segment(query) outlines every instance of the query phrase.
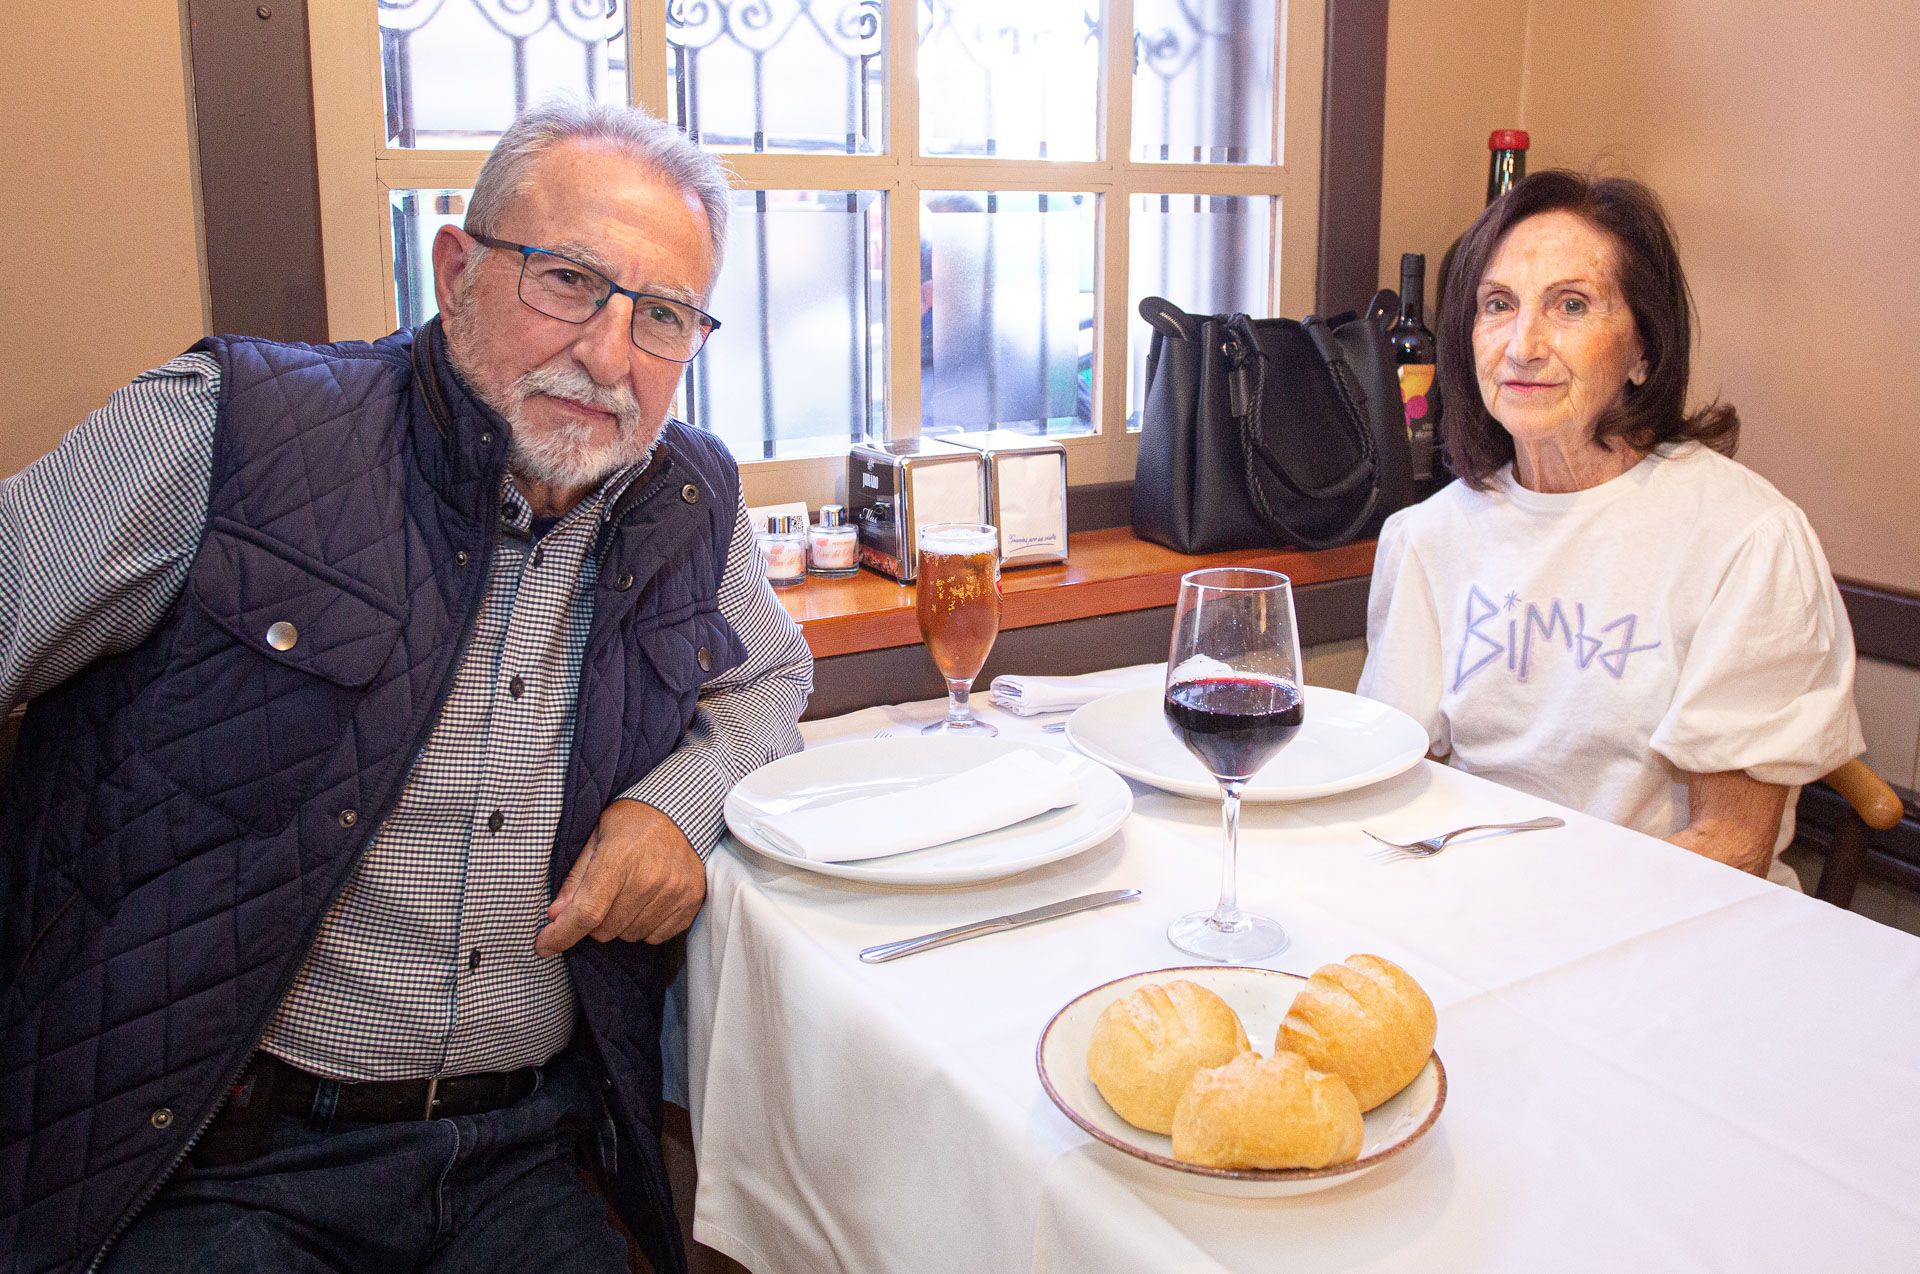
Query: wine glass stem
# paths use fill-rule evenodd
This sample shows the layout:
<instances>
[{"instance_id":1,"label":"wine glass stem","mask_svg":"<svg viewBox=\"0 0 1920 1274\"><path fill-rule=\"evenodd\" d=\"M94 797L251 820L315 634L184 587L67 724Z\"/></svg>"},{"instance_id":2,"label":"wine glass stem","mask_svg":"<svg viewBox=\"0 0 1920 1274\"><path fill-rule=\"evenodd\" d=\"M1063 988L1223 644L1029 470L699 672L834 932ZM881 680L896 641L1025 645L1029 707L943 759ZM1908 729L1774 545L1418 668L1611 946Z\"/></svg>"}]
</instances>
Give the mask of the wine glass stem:
<instances>
[{"instance_id":1,"label":"wine glass stem","mask_svg":"<svg viewBox=\"0 0 1920 1274\"><path fill-rule=\"evenodd\" d=\"M949 699L946 719L948 723L967 723L973 720L969 703L972 679L962 680L949 678L947 682Z\"/></svg>"},{"instance_id":2,"label":"wine glass stem","mask_svg":"<svg viewBox=\"0 0 1920 1274\"><path fill-rule=\"evenodd\" d=\"M1220 900L1211 921L1216 927L1229 930L1238 928L1242 922L1242 915L1237 905L1237 851L1238 829L1243 783L1239 781L1222 782L1222 814L1224 845Z\"/></svg>"}]
</instances>

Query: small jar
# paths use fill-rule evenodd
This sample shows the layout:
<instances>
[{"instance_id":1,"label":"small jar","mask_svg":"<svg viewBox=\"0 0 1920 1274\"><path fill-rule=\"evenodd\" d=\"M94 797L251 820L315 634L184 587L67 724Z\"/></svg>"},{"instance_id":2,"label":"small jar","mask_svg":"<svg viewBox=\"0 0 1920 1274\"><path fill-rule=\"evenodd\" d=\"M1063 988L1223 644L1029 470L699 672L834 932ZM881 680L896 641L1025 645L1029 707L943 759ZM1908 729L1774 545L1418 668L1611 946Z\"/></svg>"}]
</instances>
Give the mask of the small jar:
<instances>
[{"instance_id":1,"label":"small jar","mask_svg":"<svg viewBox=\"0 0 1920 1274\"><path fill-rule=\"evenodd\" d=\"M769 518L767 530L759 536L769 582L776 586L790 586L803 583L806 577L805 518L788 515Z\"/></svg>"},{"instance_id":2,"label":"small jar","mask_svg":"<svg viewBox=\"0 0 1920 1274\"><path fill-rule=\"evenodd\" d=\"M843 505L828 504L821 507L819 523L808 532L809 570L815 576L834 578L854 575L858 567L858 529L847 522Z\"/></svg>"}]
</instances>

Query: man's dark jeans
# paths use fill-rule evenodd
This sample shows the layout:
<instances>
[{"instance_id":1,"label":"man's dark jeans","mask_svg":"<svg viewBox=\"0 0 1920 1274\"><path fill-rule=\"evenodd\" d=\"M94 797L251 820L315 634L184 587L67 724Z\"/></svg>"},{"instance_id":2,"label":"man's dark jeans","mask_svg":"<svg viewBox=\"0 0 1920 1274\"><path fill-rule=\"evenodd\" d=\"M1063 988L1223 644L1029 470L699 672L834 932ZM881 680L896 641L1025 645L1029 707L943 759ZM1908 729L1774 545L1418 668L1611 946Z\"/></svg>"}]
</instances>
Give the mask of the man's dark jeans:
<instances>
[{"instance_id":1,"label":"man's dark jeans","mask_svg":"<svg viewBox=\"0 0 1920 1274\"><path fill-rule=\"evenodd\" d=\"M180 1169L115 1245L106 1268L116 1273L267 1271L393 1271L474 1272L546 1269L624 1274L628 1268L625 1243L608 1225L605 1203L581 1181L576 1147L599 1128L601 1108L592 1066L565 1053L545 1068L539 1089L510 1107L476 1116L332 1128L288 1114L275 1118L270 1149L256 1158L218 1167L191 1161Z\"/></svg>"}]
</instances>

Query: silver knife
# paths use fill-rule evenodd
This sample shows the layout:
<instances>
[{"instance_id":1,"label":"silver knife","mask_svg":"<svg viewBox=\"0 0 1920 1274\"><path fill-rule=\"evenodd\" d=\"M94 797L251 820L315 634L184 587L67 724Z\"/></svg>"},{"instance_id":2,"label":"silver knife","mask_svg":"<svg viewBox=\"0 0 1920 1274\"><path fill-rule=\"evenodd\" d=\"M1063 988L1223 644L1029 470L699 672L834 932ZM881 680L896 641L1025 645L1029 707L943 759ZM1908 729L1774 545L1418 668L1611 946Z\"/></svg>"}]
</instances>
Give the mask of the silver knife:
<instances>
[{"instance_id":1,"label":"silver knife","mask_svg":"<svg viewBox=\"0 0 1920 1274\"><path fill-rule=\"evenodd\" d=\"M1125 889L1088 894L1033 909L868 948L859 953L859 958L866 963L880 963L991 933L1013 929L1074 913L1132 900L1140 896L1138 889Z\"/></svg>"}]
</instances>

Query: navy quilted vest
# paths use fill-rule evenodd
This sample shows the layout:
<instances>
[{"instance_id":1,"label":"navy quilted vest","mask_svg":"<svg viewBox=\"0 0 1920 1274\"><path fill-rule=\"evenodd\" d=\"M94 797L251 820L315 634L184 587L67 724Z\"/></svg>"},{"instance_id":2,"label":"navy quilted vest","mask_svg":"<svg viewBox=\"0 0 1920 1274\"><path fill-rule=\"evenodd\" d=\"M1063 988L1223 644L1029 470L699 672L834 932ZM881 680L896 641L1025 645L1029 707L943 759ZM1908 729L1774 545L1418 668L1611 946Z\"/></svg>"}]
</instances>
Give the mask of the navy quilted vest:
<instances>
[{"instance_id":1,"label":"navy quilted vest","mask_svg":"<svg viewBox=\"0 0 1920 1274\"><path fill-rule=\"evenodd\" d=\"M225 337L201 343L223 366L207 527L183 594L154 637L130 652L98 661L30 706L0 808L0 1251L12 1271L85 1267L180 1162L264 1029L329 906L397 796L447 692L480 603L497 528L508 428L450 373L438 323L371 343L308 347ZM557 886L610 799L649 772L682 738L702 682L745 657L716 603L737 501L738 470L715 440L672 421L649 469L630 486L603 527L592 629L582 668L566 800L550 870ZM659 1027L666 972L657 947L585 940L565 957L581 1001L584 1043L600 1058L621 1142L611 1195L660 1270L684 1268L658 1151ZM266 628L280 619L295 623L300 639L286 652L265 643Z\"/></svg>"}]
</instances>

